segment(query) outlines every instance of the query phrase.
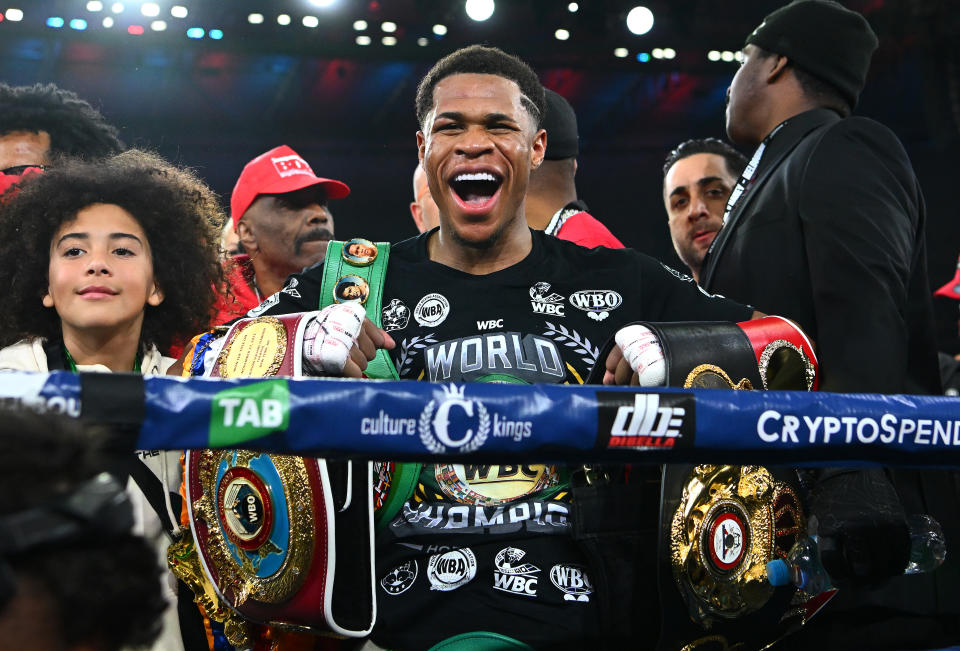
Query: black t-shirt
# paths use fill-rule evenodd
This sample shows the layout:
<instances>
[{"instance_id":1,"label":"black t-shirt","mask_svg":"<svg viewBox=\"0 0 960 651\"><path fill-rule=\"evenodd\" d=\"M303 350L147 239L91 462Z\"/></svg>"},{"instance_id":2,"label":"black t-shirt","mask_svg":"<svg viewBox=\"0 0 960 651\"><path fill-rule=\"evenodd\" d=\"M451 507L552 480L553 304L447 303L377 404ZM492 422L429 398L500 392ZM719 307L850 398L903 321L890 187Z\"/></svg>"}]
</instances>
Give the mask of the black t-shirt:
<instances>
[{"instance_id":1,"label":"black t-shirt","mask_svg":"<svg viewBox=\"0 0 960 651\"><path fill-rule=\"evenodd\" d=\"M635 321L742 321L751 318L751 308L705 293L689 278L634 250L588 249L532 230L533 246L529 256L511 267L478 277L429 260L426 234L391 247L382 305L382 324L398 344L391 354L401 378L446 382L582 383L597 362L603 344L622 326ZM391 649L424 649L448 637L471 630L493 631L545 648L597 636L596 602L583 555L571 538L567 470L558 466L441 464L424 466L414 494L377 538L378 620L372 638ZM323 267L319 265L293 277L262 313L273 314L317 309Z\"/></svg>"}]
</instances>

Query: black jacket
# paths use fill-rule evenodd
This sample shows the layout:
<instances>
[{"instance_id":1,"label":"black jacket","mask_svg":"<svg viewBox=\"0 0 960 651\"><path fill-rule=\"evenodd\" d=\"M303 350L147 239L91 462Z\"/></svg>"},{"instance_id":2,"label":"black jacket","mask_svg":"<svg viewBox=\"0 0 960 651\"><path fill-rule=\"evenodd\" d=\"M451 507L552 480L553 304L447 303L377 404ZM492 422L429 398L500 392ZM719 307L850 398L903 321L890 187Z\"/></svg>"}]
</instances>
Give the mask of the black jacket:
<instances>
[{"instance_id":1,"label":"black jacket","mask_svg":"<svg viewBox=\"0 0 960 651\"><path fill-rule=\"evenodd\" d=\"M925 212L921 191L903 146L891 131L874 121L857 117L842 119L831 110L817 109L792 117L769 143L753 179L710 249L702 276L705 289L754 306L759 310L792 318L815 340L821 365L821 390L841 392L913 393L938 394L940 390L924 238Z\"/></svg>"}]
</instances>

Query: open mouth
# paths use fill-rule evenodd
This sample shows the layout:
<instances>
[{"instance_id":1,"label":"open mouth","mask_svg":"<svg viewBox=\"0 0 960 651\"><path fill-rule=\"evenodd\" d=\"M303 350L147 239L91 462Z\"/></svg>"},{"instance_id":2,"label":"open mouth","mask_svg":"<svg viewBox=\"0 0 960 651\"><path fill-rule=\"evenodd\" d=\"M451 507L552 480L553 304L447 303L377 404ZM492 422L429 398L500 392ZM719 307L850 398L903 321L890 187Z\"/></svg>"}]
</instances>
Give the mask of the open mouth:
<instances>
[{"instance_id":1,"label":"open mouth","mask_svg":"<svg viewBox=\"0 0 960 651\"><path fill-rule=\"evenodd\" d=\"M496 198L503 183L502 177L493 173L484 171L485 172L468 172L456 174L449 183L455 195L463 207L469 210L483 210L492 204Z\"/></svg>"}]
</instances>

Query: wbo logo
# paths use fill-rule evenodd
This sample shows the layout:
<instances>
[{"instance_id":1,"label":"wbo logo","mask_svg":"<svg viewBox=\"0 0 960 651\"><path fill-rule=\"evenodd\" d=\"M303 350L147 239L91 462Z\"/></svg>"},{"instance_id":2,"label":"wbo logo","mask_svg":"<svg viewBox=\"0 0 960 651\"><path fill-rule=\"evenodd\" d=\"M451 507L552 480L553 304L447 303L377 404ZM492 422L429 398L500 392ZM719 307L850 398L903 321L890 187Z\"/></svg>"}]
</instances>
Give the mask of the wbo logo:
<instances>
[{"instance_id":1,"label":"wbo logo","mask_svg":"<svg viewBox=\"0 0 960 651\"><path fill-rule=\"evenodd\" d=\"M209 447L232 447L240 443L261 437L277 431L285 431L289 424L289 389L284 379L274 379L230 388L215 394L211 403Z\"/></svg>"},{"instance_id":2,"label":"wbo logo","mask_svg":"<svg viewBox=\"0 0 960 651\"><path fill-rule=\"evenodd\" d=\"M443 387L444 398L439 402L431 400L421 413L418 425L418 432L422 443L432 453L441 454L450 449L466 453L479 449L486 441L490 432L491 420L486 408L480 401L466 398L464 394L465 389L452 384L448 387ZM464 419L476 419L476 427L461 429ZM452 426L451 416L456 424Z\"/></svg>"}]
</instances>

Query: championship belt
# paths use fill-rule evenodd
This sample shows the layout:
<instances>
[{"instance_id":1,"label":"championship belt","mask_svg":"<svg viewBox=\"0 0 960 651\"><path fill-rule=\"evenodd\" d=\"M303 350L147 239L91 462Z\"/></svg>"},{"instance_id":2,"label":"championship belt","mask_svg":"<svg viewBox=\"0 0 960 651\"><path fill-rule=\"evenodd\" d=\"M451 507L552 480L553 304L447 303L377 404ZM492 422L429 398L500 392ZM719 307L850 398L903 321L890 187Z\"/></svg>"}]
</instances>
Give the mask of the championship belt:
<instances>
[{"instance_id":1,"label":"championship belt","mask_svg":"<svg viewBox=\"0 0 960 651\"><path fill-rule=\"evenodd\" d=\"M766 580L766 562L783 557L807 531L797 473L791 469L714 464L666 466L663 472L658 550L658 576L662 618L660 649L760 649L798 628L833 595L807 595L792 587L775 588ZM707 324L693 323L645 324L658 335L667 363L668 385L700 388L809 390L816 385L816 358L803 332L788 320L770 317L742 324Z\"/></svg>"},{"instance_id":2,"label":"championship belt","mask_svg":"<svg viewBox=\"0 0 960 651\"><path fill-rule=\"evenodd\" d=\"M236 646L250 646L253 631L248 622L316 634L362 637L371 632L375 619L371 463L340 462L231 449L186 451L185 484L192 539L172 545L167 555L173 572L193 589L197 600L213 620L222 621L229 640ZM221 351L206 375L220 378L300 376L303 330L312 313L242 319L228 330ZM256 419L257 427L269 418L266 400L245 399L242 394L249 389L252 397L263 398L265 382L236 388L231 417L238 426L243 419Z\"/></svg>"}]
</instances>

